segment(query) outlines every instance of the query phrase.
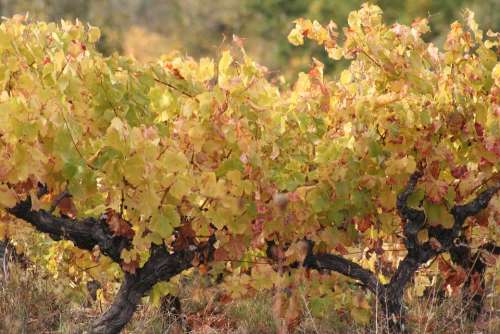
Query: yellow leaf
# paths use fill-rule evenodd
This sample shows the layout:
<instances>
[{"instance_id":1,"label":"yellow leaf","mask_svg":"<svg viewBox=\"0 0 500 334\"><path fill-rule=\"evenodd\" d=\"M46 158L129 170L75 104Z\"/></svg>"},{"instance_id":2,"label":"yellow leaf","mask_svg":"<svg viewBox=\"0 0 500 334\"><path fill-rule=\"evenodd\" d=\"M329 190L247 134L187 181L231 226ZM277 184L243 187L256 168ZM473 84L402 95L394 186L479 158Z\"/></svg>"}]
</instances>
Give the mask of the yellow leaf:
<instances>
[{"instance_id":1,"label":"yellow leaf","mask_svg":"<svg viewBox=\"0 0 500 334\"><path fill-rule=\"evenodd\" d=\"M351 82L352 78L352 73L348 70L343 70L340 77L340 82L345 85Z\"/></svg>"},{"instance_id":2,"label":"yellow leaf","mask_svg":"<svg viewBox=\"0 0 500 334\"><path fill-rule=\"evenodd\" d=\"M100 29L96 27L90 27L88 31L88 40L90 43L94 43L98 41L101 35Z\"/></svg>"},{"instance_id":3,"label":"yellow leaf","mask_svg":"<svg viewBox=\"0 0 500 334\"><path fill-rule=\"evenodd\" d=\"M299 25L295 25L297 26L293 29L291 31L288 36L288 40L292 45L299 46L303 44L304 42L304 40L301 27Z\"/></svg>"},{"instance_id":4,"label":"yellow leaf","mask_svg":"<svg viewBox=\"0 0 500 334\"><path fill-rule=\"evenodd\" d=\"M175 151L171 149L168 150L163 153L162 157L162 161L166 162L165 163L165 168L168 173L172 173L181 171L186 169L188 165L188 161L184 154L181 152Z\"/></svg>"},{"instance_id":5,"label":"yellow leaf","mask_svg":"<svg viewBox=\"0 0 500 334\"><path fill-rule=\"evenodd\" d=\"M202 81L207 81L211 79L214 75L214 63L212 59L206 58L201 58L200 61L198 70L198 74L196 79Z\"/></svg>"},{"instance_id":6,"label":"yellow leaf","mask_svg":"<svg viewBox=\"0 0 500 334\"><path fill-rule=\"evenodd\" d=\"M192 180L188 177L186 175L182 175L178 177L177 178L174 183L171 187L169 191L170 195L180 200L182 197L190 192L192 184Z\"/></svg>"}]
</instances>

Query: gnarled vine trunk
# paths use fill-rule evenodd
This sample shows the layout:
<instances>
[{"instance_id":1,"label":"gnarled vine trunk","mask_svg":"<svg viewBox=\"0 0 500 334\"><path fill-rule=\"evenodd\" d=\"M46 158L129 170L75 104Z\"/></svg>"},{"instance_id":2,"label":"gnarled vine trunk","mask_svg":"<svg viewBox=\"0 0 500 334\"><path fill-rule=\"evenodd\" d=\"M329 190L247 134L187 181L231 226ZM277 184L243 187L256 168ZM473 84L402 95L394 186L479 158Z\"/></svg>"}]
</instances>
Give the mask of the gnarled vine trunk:
<instances>
[{"instance_id":1,"label":"gnarled vine trunk","mask_svg":"<svg viewBox=\"0 0 500 334\"><path fill-rule=\"evenodd\" d=\"M127 273L111 307L93 324L90 333L95 334L110 334L119 333L131 319L141 299L147 290L145 290L146 286L140 285L136 276Z\"/></svg>"},{"instance_id":2,"label":"gnarled vine trunk","mask_svg":"<svg viewBox=\"0 0 500 334\"><path fill-rule=\"evenodd\" d=\"M424 211L408 207L406 203L422 173L418 171L411 176L405 189L399 194L396 205L399 213L405 222L403 232L405 245L408 252L406 256L400 263L389 283L382 285L373 272L348 259L338 255L326 253L313 253L313 242L308 241L307 254L301 266L313 269L334 271L359 281L368 289L376 295L387 320L390 333L404 333L408 331L405 325L405 311L403 299L404 292L420 266L444 252L451 252L455 262L472 270L482 277L485 267L485 262L471 262L470 250L467 256L462 256L455 243L457 239L463 237L463 225L466 218L476 214L486 207L493 196L500 189L499 185L485 190L469 203L453 207L451 213L454 218L454 225L448 229L439 226L435 227L425 226L426 218ZM210 262L213 258L215 238L213 234L206 243L192 243L174 251L169 251L164 247L156 246L151 248L149 260L134 273L125 272L123 282L111 306L90 328L90 334L110 334L119 333L131 319L142 297L146 295L157 282L166 281L192 266L193 259L197 257L200 262ZM121 265L121 251L131 247L130 240L122 236L113 235L105 221L93 218L78 220L55 216L49 211L32 209L30 197L8 210L11 214L30 223L39 231L47 233L55 240L65 239L70 240L80 249L93 250L97 245L102 253ZM426 242L422 243L418 242L417 234L423 227L428 228L429 238L435 239L437 243ZM497 255L500 249L493 244L487 244L483 249ZM465 288L472 286L472 278L465 283ZM478 302L475 309L480 311L482 303ZM272 260L274 252L268 250L268 255ZM479 295L476 290L473 300L477 299Z\"/></svg>"},{"instance_id":3,"label":"gnarled vine trunk","mask_svg":"<svg viewBox=\"0 0 500 334\"><path fill-rule=\"evenodd\" d=\"M110 308L93 324L90 332L93 334L110 334L119 333L124 326L129 322L143 296L147 294L155 284L162 281L166 281L192 266L192 261L195 253L191 251L181 251L174 253L169 253L162 247L154 247L150 258L142 268L138 269L135 274L125 273L125 278Z\"/></svg>"}]
</instances>

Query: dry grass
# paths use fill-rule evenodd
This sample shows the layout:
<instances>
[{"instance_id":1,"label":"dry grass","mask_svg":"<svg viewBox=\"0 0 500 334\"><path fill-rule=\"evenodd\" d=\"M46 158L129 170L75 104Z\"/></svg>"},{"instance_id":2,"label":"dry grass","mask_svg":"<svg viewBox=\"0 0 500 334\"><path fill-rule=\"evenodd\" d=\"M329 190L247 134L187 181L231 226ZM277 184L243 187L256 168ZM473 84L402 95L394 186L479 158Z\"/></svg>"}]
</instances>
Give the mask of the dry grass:
<instances>
[{"instance_id":1,"label":"dry grass","mask_svg":"<svg viewBox=\"0 0 500 334\"><path fill-rule=\"evenodd\" d=\"M68 294L63 288L68 283L59 282L47 277L45 273L38 271L34 267L25 269L10 265L9 282L5 282L3 275L0 275L0 333L41 333L68 333L77 328L72 324L83 324L95 313L85 307L87 301L85 295L76 292Z\"/></svg>"},{"instance_id":2,"label":"dry grass","mask_svg":"<svg viewBox=\"0 0 500 334\"><path fill-rule=\"evenodd\" d=\"M101 312L101 307L86 295L75 290L64 288L64 282L55 282L43 272L34 268L22 269L15 265L11 265L9 279L6 283L0 273L0 333L81 333L86 325ZM184 284L180 296L183 310L181 318L162 313L159 308L149 304L141 305L124 333L164 333L236 333L240 334L253 333L277 333L276 322L273 316L272 296L268 294L260 294L248 299L230 301L215 287L208 286L198 279L194 279ZM410 307L409 318L409 325L414 333L494 334L500 332L499 297L490 295L480 318L474 323L467 321L458 298L446 299L440 303L433 296L413 300ZM357 326L349 318L348 314L333 312L322 318L316 318L311 315L306 298L302 298L302 317L293 331L298 334L317 333L333 334L338 333L383 333L383 321L378 321L379 328L375 328L374 323L366 327Z\"/></svg>"}]
</instances>

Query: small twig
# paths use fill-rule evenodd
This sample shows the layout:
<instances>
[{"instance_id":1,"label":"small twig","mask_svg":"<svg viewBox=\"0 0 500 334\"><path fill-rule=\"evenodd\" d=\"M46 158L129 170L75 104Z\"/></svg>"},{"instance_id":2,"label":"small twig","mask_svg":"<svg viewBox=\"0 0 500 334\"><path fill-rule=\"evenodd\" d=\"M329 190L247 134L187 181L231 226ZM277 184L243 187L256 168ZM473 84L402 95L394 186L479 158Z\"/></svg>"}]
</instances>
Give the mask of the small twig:
<instances>
[{"instance_id":1,"label":"small twig","mask_svg":"<svg viewBox=\"0 0 500 334\"><path fill-rule=\"evenodd\" d=\"M64 65L59 72L56 77L57 78L56 81L60 79L60 78L67 66L68 66L69 62L68 58L66 57L65 59L66 61Z\"/></svg>"},{"instance_id":2,"label":"small twig","mask_svg":"<svg viewBox=\"0 0 500 334\"><path fill-rule=\"evenodd\" d=\"M382 70L387 72L387 70L383 68L383 66L378 62L370 55L363 49L362 50L361 48L357 50L360 51L376 65L381 69L382 69Z\"/></svg>"},{"instance_id":3,"label":"small twig","mask_svg":"<svg viewBox=\"0 0 500 334\"><path fill-rule=\"evenodd\" d=\"M192 94L191 94L167 82L161 80L157 78L154 78L154 81L158 83L162 84L184 95L190 98L196 99L195 98Z\"/></svg>"},{"instance_id":4,"label":"small twig","mask_svg":"<svg viewBox=\"0 0 500 334\"><path fill-rule=\"evenodd\" d=\"M311 319L314 332L318 334L320 333L316 325L316 323L314 317L313 317L304 294L301 290L300 293L304 304L304 306L310 319Z\"/></svg>"},{"instance_id":5,"label":"small twig","mask_svg":"<svg viewBox=\"0 0 500 334\"><path fill-rule=\"evenodd\" d=\"M206 203L207 205L210 200L211 199L207 197L199 208L201 212L202 211L203 211L205 207Z\"/></svg>"},{"instance_id":6,"label":"small twig","mask_svg":"<svg viewBox=\"0 0 500 334\"><path fill-rule=\"evenodd\" d=\"M120 216L123 216L124 208L124 193L123 189L121 189L121 193L120 208Z\"/></svg>"}]
</instances>

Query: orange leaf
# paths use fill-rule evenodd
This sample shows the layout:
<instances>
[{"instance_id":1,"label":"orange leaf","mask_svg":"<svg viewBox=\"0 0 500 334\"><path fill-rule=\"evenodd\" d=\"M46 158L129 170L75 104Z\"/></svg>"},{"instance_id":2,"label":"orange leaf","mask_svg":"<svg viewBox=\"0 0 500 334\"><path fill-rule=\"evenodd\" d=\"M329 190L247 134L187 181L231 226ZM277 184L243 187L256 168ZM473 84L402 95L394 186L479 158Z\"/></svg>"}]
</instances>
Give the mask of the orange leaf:
<instances>
[{"instance_id":1,"label":"orange leaf","mask_svg":"<svg viewBox=\"0 0 500 334\"><path fill-rule=\"evenodd\" d=\"M205 264L201 264L198 266L198 270L200 274L205 275L208 273L208 269L206 265Z\"/></svg>"},{"instance_id":2,"label":"orange leaf","mask_svg":"<svg viewBox=\"0 0 500 334\"><path fill-rule=\"evenodd\" d=\"M339 254L344 255L348 254L348 250L341 244L337 244L335 247L335 249Z\"/></svg>"},{"instance_id":3,"label":"orange leaf","mask_svg":"<svg viewBox=\"0 0 500 334\"><path fill-rule=\"evenodd\" d=\"M369 217L364 217L362 218L354 220L356 221L356 226L359 232L363 233L367 230L372 226L372 223Z\"/></svg>"}]
</instances>

